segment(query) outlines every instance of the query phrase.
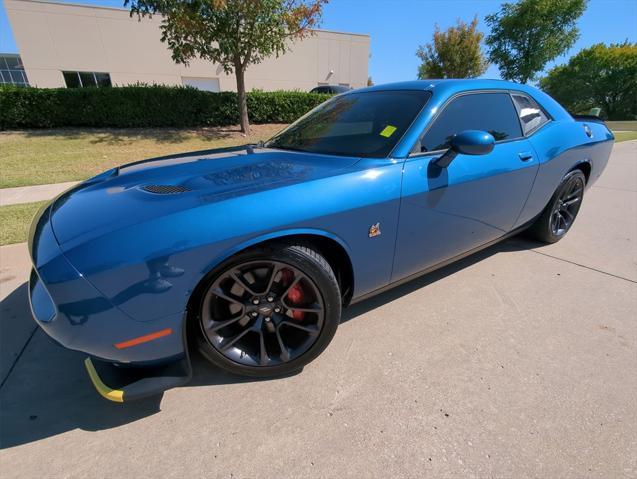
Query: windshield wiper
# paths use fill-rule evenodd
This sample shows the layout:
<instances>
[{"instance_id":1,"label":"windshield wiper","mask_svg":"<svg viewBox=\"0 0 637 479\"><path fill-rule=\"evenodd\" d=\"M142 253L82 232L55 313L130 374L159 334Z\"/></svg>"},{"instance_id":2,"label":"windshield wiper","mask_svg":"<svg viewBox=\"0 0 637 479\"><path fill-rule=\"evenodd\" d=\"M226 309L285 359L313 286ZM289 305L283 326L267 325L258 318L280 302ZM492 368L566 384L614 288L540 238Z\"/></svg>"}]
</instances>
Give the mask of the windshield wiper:
<instances>
[{"instance_id":1,"label":"windshield wiper","mask_svg":"<svg viewBox=\"0 0 637 479\"><path fill-rule=\"evenodd\" d=\"M245 145L246 150L248 154L253 154L255 148L264 148L264 141L260 141L254 144L249 144Z\"/></svg>"}]
</instances>

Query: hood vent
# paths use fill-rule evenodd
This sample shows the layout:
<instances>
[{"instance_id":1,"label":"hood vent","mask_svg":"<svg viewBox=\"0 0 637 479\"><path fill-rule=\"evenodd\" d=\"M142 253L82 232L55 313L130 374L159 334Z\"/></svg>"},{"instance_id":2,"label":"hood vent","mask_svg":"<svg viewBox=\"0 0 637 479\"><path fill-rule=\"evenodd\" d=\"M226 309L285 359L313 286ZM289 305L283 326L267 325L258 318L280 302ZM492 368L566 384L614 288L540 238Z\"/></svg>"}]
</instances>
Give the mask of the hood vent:
<instances>
[{"instance_id":1,"label":"hood vent","mask_svg":"<svg viewBox=\"0 0 637 479\"><path fill-rule=\"evenodd\" d=\"M146 185L141 187L142 190L150 193L157 194L167 195L174 194L178 194L190 191L192 191L188 188L183 186L177 185Z\"/></svg>"}]
</instances>

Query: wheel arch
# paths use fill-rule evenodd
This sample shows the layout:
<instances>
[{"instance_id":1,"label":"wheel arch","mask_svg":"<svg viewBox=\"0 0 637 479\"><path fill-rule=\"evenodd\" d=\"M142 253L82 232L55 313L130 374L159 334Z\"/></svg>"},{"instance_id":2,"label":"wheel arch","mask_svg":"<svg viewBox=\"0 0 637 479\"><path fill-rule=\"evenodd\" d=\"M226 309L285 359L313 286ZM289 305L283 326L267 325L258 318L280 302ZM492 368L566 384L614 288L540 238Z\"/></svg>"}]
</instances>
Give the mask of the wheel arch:
<instances>
[{"instance_id":1,"label":"wheel arch","mask_svg":"<svg viewBox=\"0 0 637 479\"><path fill-rule=\"evenodd\" d=\"M249 249L275 243L295 243L311 247L323 255L332 268L339 284L343 306L347 306L351 300L354 289L354 273L350 250L346 242L337 236L326 231L313 229L297 229L271 233L253 238L234 247L224 252L207 265L189 297L187 304L187 320L196 317L196 313L200 299L205 291L206 286L220 264L232 257Z\"/></svg>"},{"instance_id":2,"label":"wheel arch","mask_svg":"<svg viewBox=\"0 0 637 479\"><path fill-rule=\"evenodd\" d=\"M567 174L573 171L578 169L584 173L585 179L587 185L592 171L592 164L589 159L585 159L578 162L567 172Z\"/></svg>"}]
</instances>

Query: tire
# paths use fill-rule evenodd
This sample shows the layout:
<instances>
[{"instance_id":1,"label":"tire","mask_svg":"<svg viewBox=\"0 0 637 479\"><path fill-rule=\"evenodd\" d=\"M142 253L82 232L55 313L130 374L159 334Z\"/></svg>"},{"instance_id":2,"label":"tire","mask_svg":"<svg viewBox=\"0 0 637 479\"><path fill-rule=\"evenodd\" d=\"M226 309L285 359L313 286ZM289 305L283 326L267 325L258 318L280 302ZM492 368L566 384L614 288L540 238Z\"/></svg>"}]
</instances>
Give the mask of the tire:
<instances>
[{"instance_id":1,"label":"tire","mask_svg":"<svg viewBox=\"0 0 637 479\"><path fill-rule=\"evenodd\" d=\"M530 236L538 240L547 243L555 243L563 238L572 226L577 216L583 200L586 181L585 176L581 170L577 169L566 174L546 207L529 229Z\"/></svg>"},{"instance_id":2,"label":"tire","mask_svg":"<svg viewBox=\"0 0 637 479\"><path fill-rule=\"evenodd\" d=\"M330 265L320 253L305 245L274 244L242 252L222 263L210 276L199 305L198 324L198 342L201 353L213 364L231 373L258 378L285 376L299 371L318 356L330 343L339 324L341 313L341 295L338 283Z\"/></svg>"}]
</instances>

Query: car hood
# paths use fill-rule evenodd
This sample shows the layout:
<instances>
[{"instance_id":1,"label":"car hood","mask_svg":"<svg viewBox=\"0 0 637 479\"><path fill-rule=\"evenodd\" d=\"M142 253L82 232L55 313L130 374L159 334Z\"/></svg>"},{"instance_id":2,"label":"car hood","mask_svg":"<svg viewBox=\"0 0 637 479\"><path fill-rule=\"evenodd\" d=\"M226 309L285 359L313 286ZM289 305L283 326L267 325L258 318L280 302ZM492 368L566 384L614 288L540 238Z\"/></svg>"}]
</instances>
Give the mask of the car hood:
<instances>
[{"instance_id":1,"label":"car hood","mask_svg":"<svg viewBox=\"0 0 637 479\"><path fill-rule=\"evenodd\" d=\"M128 164L101 174L69 190L55 200L52 209L51 222L54 234L61 245L71 242L75 243L112 231L183 210L229 199L236 196L250 195L263 191L326 177L357 162L358 158L310 154L298 152L259 148L254 149L242 147L189 153L158 158ZM227 213L241 214L235 211Z\"/></svg>"}]
</instances>

